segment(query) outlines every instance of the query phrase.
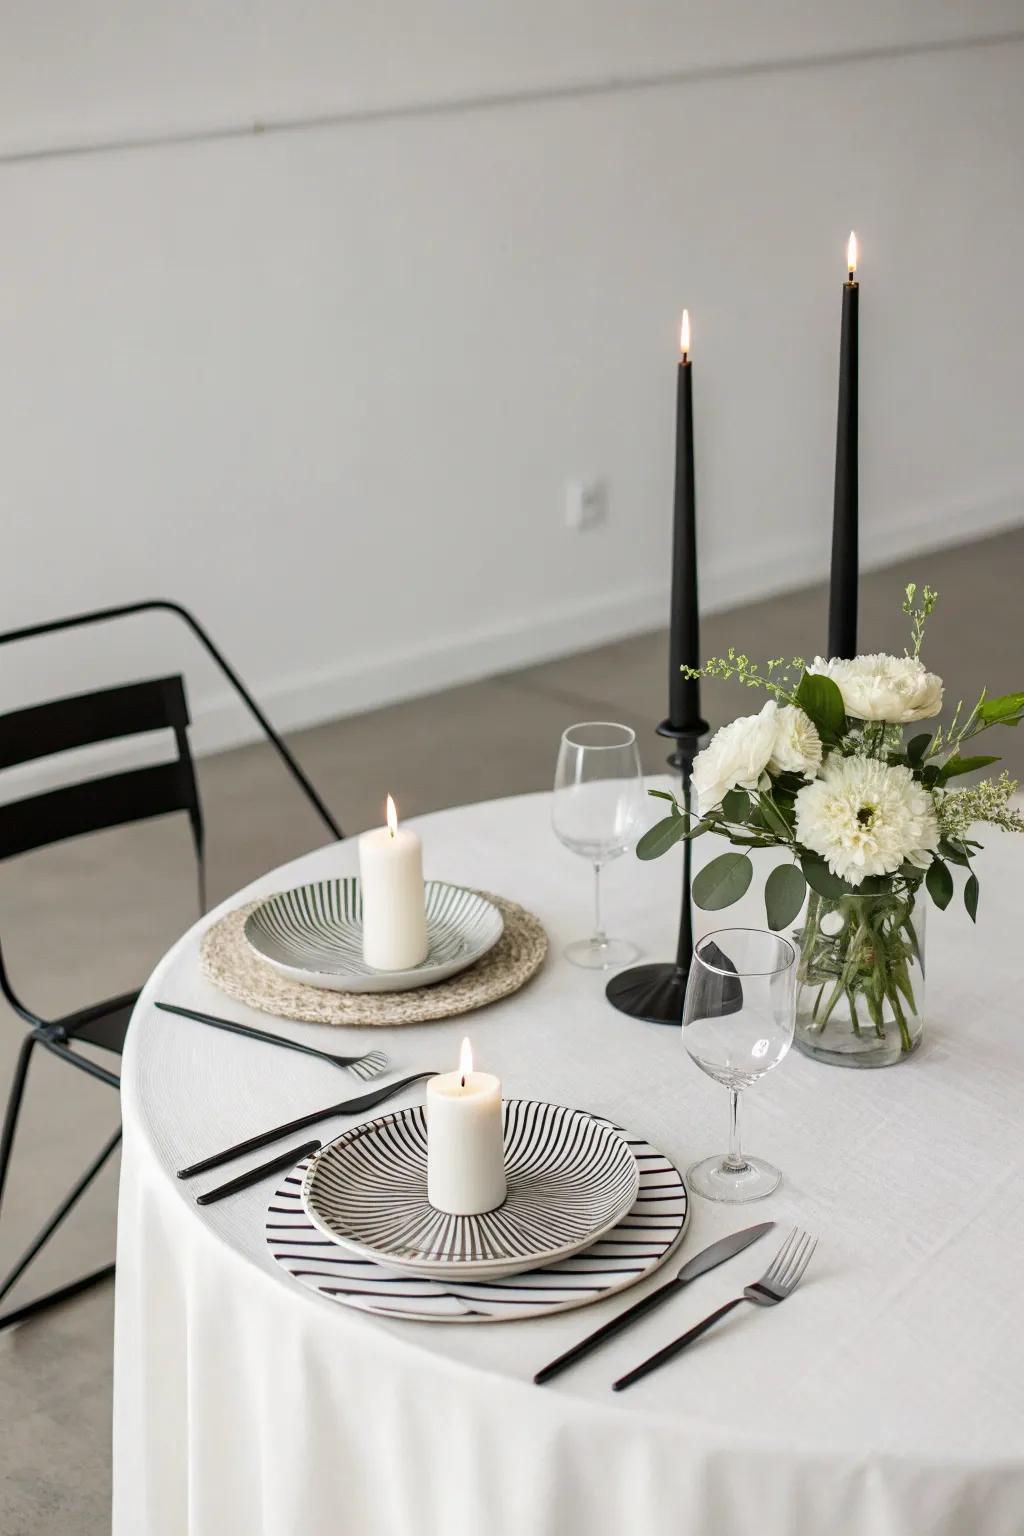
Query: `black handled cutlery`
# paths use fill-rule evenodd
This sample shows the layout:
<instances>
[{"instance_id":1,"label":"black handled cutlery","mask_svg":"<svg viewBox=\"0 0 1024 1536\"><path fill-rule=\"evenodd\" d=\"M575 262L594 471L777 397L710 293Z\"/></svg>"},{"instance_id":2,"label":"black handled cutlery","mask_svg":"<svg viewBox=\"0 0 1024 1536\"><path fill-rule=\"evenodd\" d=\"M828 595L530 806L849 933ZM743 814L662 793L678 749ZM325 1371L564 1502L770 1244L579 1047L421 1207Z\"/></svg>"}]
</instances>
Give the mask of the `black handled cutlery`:
<instances>
[{"instance_id":1,"label":"black handled cutlery","mask_svg":"<svg viewBox=\"0 0 1024 1536\"><path fill-rule=\"evenodd\" d=\"M284 1137L338 1115L357 1114L375 1107L411 1085L437 1075L436 1071L423 1071L385 1085L361 1096L334 1104L294 1119L225 1149L178 1171L178 1177L184 1179L208 1171L247 1153L258 1150Z\"/></svg>"},{"instance_id":2,"label":"black handled cutlery","mask_svg":"<svg viewBox=\"0 0 1024 1536\"><path fill-rule=\"evenodd\" d=\"M320 1140L312 1140L276 1157L197 1197L197 1204L202 1205L211 1204L225 1197L244 1190L263 1180L267 1176L292 1167L303 1158L320 1150L321 1144Z\"/></svg>"},{"instance_id":3,"label":"black handled cutlery","mask_svg":"<svg viewBox=\"0 0 1024 1536\"><path fill-rule=\"evenodd\" d=\"M542 1384L586 1356L608 1339L615 1336L641 1317L652 1311L696 1278L741 1252L774 1227L774 1222L768 1221L721 1238L688 1261L673 1278L648 1294L537 1372L533 1379L536 1384Z\"/></svg>"},{"instance_id":4,"label":"black handled cutlery","mask_svg":"<svg viewBox=\"0 0 1024 1536\"><path fill-rule=\"evenodd\" d=\"M817 1239L794 1227L759 1282L746 1286L742 1295L725 1304L658 1352L613 1383L613 1391L623 1390L672 1359L743 1302L748 1301L763 1307L771 1307L780 1303L793 1293L803 1276L813 1254Z\"/></svg>"},{"instance_id":5,"label":"black handled cutlery","mask_svg":"<svg viewBox=\"0 0 1024 1536\"><path fill-rule=\"evenodd\" d=\"M374 1050L359 1056L348 1056L332 1054L276 1034L236 1022L222 1017L158 1000L154 1005L161 1011L183 1017L218 1029L322 1059L335 1066L349 1070L352 1074L365 1080L375 1077L388 1066L388 1057L383 1051Z\"/></svg>"}]
</instances>

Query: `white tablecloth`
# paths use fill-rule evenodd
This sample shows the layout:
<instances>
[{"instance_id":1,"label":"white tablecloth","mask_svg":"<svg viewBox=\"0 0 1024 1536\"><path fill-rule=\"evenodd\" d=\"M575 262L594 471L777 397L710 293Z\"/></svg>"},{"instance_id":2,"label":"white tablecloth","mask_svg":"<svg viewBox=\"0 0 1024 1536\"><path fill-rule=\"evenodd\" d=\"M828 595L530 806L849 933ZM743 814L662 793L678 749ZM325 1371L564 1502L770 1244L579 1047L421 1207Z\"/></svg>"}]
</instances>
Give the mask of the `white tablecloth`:
<instances>
[{"instance_id":1,"label":"white tablecloth","mask_svg":"<svg viewBox=\"0 0 1024 1536\"><path fill-rule=\"evenodd\" d=\"M155 1012L158 997L267 1025L200 979L196 959L202 923L169 952L143 993L128 1037L122 1089L125 1132L117 1271L114 1530L117 1536L614 1536L1018 1536L1024 1528L1024 1348L1020 1278L1024 1261L1024 1030L1021 1017L1021 847L995 833L983 858L980 928L972 930L960 904L929 916L928 1022L924 1046L908 1064L874 1073L827 1068L794 1053L747 1097L746 1143L784 1168L784 1187L761 1206L729 1209L697 1200L684 1254L762 1216L809 1227L822 1238L810 1273L794 1299L769 1313L743 1308L698 1348L621 1396L609 1381L753 1280L769 1256L769 1237L544 1389L530 1374L627 1301L517 1325L430 1325L372 1320L306 1291L276 1266L263 1241L268 1184L204 1210L173 1170L226 1143L345 1095L352 1080L326 1065ZM289 1023L271 1027L336 1050L383 1044L398 1071L450 1067L467 1029L482 1066L501 1075L506 1091L586 1106L644 1134L681 1164L724 1146L727 1096L684 1056L678 1030L630 1022L604 1002L602 978L567 965L559 948L588 929L589 871L553 840L547 796L531 796L440 813L421 820L428 874L499 890L537 912L553 940L545 970L519 995L464 1020L391 1030L326 1030ZM644 866L628 856L608 871L608 925L658 959L671 956L678 908L679 859ZM236 898L356 868L356 846L343 843L302 859ZM761 918L752 900L718 919Z\"/></svg>"}]
</instances>

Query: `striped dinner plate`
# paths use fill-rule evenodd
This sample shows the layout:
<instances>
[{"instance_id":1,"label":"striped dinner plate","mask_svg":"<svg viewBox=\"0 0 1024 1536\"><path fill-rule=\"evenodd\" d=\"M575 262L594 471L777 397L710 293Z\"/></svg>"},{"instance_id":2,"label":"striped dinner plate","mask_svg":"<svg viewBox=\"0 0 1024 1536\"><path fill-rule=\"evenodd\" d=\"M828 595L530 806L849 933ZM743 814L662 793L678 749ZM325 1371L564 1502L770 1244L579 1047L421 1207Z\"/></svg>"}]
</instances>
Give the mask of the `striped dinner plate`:
<instances>
[{"instance_id":1,"label":"striped dinner plate","mask_svg":"<svg viewBox=\"0 0 1024 1536\"><path fill-rule=\"evenodd\" d=\"M251 947L275 969L296 982L322 989L358 993L405 991L439 982L474 964L494 947L503 933L503 919L498 907L477 892L440 881L425 882L428 955L418 966L402 971L379 971L365 963L362 953L362 896L358 877L322 881L274 894L257 905L245 920L244 935Z\"/></svg>"},{"instance_id":2,"label":"striped dinner plate","mask_svg":"<svg viewBox=\"0 0 1024 1536\"><path fill-rule=\"evenodd\" d=\"M332 1241L389 1269L423 1278L493 1280L552 1264L585 1250L615 1226L636 1201L640 1178L638 1163L626 1141L609 1123L581 1110L529 1100L506 1100L503 1105L507 1198L496 1210L475 1216L455 1216L435 1210L427 1200L427 1122L423 1105L391 1113L347 1131L312 1158L302 1187L302 1202L310 1221Z\"/></svg>"},{"instance_id":3,"label":"striped dinner plate","mask_svg":"<svg viewBox=\"0 0 1024 1536\"><path fill-rule=\"evenodd\" d=\"M521 1321L590 1305L649 1278L677 1250L686 1233L690 1209L685 1182L672 1160L641 1137L618 1127L640 1168L640 1188L634 1205L613 1229L583 1251L553 1264L499 1280L425 1279L397 1272L349 1250L322 1233L307 1216L300 1197L309 1161L304 1159L280 1178L266 1208L265 1235L269 1254L297 1283L330 1302L372 1315L423 1322L471 1324Z\"/></svg>"}]
</instances>

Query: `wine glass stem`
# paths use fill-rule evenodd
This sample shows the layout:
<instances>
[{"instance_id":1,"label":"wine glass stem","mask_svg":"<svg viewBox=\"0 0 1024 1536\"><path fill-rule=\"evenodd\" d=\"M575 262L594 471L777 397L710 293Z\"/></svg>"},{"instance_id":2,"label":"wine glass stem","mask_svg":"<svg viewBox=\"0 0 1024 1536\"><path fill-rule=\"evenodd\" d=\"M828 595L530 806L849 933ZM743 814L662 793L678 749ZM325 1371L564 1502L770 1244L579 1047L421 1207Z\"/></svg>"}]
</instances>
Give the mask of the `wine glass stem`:
<instances>
[{"instance_id":1,"label":"wine glass stem","mask_svg":"<svg viewBox=\"0 0 1024 1536\"><path fill-rule=\"evenodd\" d=\"M607 937L602 928L600 876L601 876L602 864L595 861L594 866L594 932L592 942L595 946L603 946L607 941Z\"/></svg>"},{"instance_id":2,"label":"wine glass stem","mask_svg":"<svg viewBox=\"0 0 1024 1536\"><path fill-rule=\"evenodd\" d=\"M747 1166L741 1150L740 1117L740 1089L730 1089L730 1126L729 1151L724 1161L725 1168L731 1172L742 1172Z\"/></svg>"}]
</instances>

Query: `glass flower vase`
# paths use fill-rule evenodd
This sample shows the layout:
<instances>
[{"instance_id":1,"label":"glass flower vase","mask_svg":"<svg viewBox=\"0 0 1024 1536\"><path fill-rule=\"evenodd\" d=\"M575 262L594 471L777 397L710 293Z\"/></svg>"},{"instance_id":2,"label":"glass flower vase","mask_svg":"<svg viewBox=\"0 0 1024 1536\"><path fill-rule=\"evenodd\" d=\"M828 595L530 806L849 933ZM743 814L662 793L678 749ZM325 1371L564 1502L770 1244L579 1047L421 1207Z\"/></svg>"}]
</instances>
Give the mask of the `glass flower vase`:
<instances>
[{"instance_id":1,"label":"glass flower vase","mask_svg":"<svg viewBox=\"0 0 1024 1536\"><path fill-rule=\"evenodd\" d=\"M925 898L922 890L902 889L898 892L825 898L810 891L802 923L793 933L798 952L796 1044L803 1053L830 1064L855 1067L889 1066L906 1058L919 1046L923 1031L924 986Z\"/></svg>"}]
</instances>

